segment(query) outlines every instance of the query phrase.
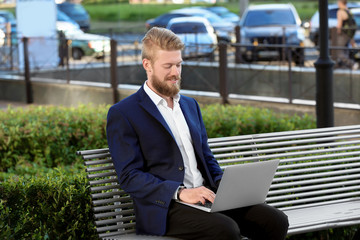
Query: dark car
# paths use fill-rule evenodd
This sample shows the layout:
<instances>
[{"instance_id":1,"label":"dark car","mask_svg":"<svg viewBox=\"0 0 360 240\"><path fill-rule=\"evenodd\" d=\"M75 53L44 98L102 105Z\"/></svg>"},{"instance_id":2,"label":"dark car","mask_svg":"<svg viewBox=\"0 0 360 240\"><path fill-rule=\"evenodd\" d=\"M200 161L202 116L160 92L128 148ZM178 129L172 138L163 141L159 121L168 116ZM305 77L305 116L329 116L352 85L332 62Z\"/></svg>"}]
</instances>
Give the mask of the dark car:
<instances>
[{"instance_id":1,"label":"dark car","mask_svg":"<svg viewBox=\"0 0 360 240\"><path fill-rule=\"evenodd\" d=\"M287 56L282 55L285 53L284 48L276 47L271 47L271 45L278 45L283 44L289 46L294 46L297 48L293 48L291 53L292 59L297 65L304 65L304 49L303 49L305 37L305 32L298 14L292 4L266 4L262 5L255 5L248 7L245 11L240 23L241 31L241 43L245 45L242 49L242 54L245 60L250 61L266 60L275 59L280 60Z\"/></svg>"},{"instance_id":2,"label":"dark car","mask_svg":"<svg viewBox=\"0 0 360 240\"><path fill-rule=\"evenodd\" d=\"M90 18L88 13L85 9L81 4L70 3L68 2L63 2L65 3L57 4L57 8L68 16L73 20L78 23L78 24L82 30L86 31L90 29Z\"/></svg>"},{"instance_id":3,"label":"dark car","mask_svg":"<svg viewBox=\"0 0 360 240\"><path fill-rule=\"evenodd\" d=\"M145 25L147 29L149 29L153 27L161 27L165 28L171 19L179 17L189 16L188 14L178 13L165 13L153 19L150 19L146 21Z\"/></svg>"}]
</instances>

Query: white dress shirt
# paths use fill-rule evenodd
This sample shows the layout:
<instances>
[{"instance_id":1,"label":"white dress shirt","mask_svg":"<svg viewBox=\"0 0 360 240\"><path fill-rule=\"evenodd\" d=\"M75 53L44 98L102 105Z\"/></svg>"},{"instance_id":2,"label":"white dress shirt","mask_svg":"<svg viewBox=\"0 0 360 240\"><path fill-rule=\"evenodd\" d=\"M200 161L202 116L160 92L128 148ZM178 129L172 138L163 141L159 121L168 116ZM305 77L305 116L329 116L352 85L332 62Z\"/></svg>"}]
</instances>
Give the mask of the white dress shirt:
<instances>
[{"instance_id":1,"label":"white dress shirt","mask_svg":"<svg viewBox=\"0 0 360 240\"><path fill-rule=\"evenodd\" d=\"M173 109L167 106L166 100L161 97L153 91L147 86L147 81L144 84L144 89L147 94L157 107L163 117L168 125L172 133L179 148L184 162L185 172L184 180L183 184L188 188L193 188L198 187L203 185L204 180L198 168L197 167L197 163L190 133L189 129L179 104L180 93L173 97Z\"/></svg>"}]
</instances>

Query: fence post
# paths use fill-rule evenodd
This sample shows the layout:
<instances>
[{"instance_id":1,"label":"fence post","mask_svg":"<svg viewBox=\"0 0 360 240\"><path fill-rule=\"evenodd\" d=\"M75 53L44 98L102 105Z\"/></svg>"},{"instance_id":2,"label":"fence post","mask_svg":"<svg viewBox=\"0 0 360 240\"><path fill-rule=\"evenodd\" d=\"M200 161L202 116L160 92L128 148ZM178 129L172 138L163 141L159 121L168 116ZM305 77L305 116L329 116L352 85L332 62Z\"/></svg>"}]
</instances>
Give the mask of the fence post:
<instances>
[{"instance_id":1,"label":"fence post","mask_svg":"<svg viewBox=\"0 0 360 240\"><path fill-rule=\"evenodd\" d=\"M119 94L117 88L118 83L117 80L117 41L113 39L112 38L110 42L111 48L110 58L111 70L111 84L113 91L113 100L114 104L118 102L119 100Z\"/></svg>"},{"instance_id":2,"label":"fence post","mask_svg":"<svg viewBox=\"0 0 360 240\"><path fill-rule=\"evenodd\" d=\"M220 94L222 98L222 103L225 104L229 104L228 99L227 77L227 70L228 72L227 65L227 44L223 42L220 42L219 45L219 86Z\"/></svg>"},{"instance_id":3,"label":"fence post","mask_svg":"<svg viewBox=\"0 0 360 240\"><path fill-rule=\"evenodd\" d=\"M235 52L235 63L243 63L243 61L241 53L241 35L240 26L237 25L235 28L236 41Z\"/></svg>"},{"instance_id":4,"label":"fence post","mask_svg":"<svg viewBox=\"0 0 360 240\"><path fill-rule=\"evenodd\" d=\"M286 47L287 56L288 60L288 94L289 102L291 105L293 101L292 90L292 49L288 47Z\"/></svg>"},{"instance_id":5,"label":"fence post","mask_svg":"<svg viewBox=\"0 0 360 240\"><path fill-rule=\"evenodd\" d=\"M24 60L24 72L26 91L26 95L27 103L29 104L33 103L33 95L31 82L30 77L29 59L28 52L28 39L27 37L23 37L23 42Z\"/></svg>"}]
</instances>

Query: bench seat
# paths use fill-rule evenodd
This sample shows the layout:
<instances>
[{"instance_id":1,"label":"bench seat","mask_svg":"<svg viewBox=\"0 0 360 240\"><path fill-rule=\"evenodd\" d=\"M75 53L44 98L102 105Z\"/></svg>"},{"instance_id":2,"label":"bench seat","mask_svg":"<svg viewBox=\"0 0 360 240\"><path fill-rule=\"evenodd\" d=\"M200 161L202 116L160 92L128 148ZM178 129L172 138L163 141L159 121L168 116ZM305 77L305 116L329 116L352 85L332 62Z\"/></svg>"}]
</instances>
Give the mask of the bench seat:
<instances>
[{"instance_id":1,"label":"bench seat","mask_svg":"<svg viewBox=\"0 0 360 240\"><path fill-rule=\"evenodd\" d=\"M313 231L317 231L332 228L360 224L360 198L358 199L350 200L343 202L333 203L329 203L316 206L308 207L300 207L289 210L285 210L284 213L288 216L289 220L290 228L288 232L289 235L304 233Z\"/></svg>"}]
</instances>

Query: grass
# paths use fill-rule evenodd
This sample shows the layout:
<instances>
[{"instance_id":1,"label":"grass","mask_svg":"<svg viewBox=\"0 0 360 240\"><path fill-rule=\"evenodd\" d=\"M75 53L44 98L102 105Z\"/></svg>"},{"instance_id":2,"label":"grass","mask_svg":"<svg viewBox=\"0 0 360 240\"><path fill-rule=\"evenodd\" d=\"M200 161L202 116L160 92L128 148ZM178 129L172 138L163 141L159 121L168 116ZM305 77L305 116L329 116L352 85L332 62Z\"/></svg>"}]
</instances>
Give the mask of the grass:
<instances>
[{"instance_id":1,"label":"grass","mask_svg":"<svg viewBox=\"0 0 360 240\"><path fill-rule=\"evenodd\" d=\"M133 22L139 21L143 22L148 19L153 18L174 9L183 8L181 7L195 6L188 4L137 4L133 5L122 3L101 4L101 8L99 3L96 4L86 4L84 5L87 10L90 14L93 21L108 22L128 21ZM291 1L297 10L302 20L306 21L310 20L311 16L317 11L318 1L314 0L308 1L298 1ZM221 3L216 5L226 6L230 11L235 13L239 13L239 3L235 2L230 2L228 3ZM269 3L269 1L251 1L251 4L262 4ZM285 3L290 2L285 0L272 1L278 3ZM204 6L209 6L207 5L201 5Z\"/></svg>"}]
</instances>

